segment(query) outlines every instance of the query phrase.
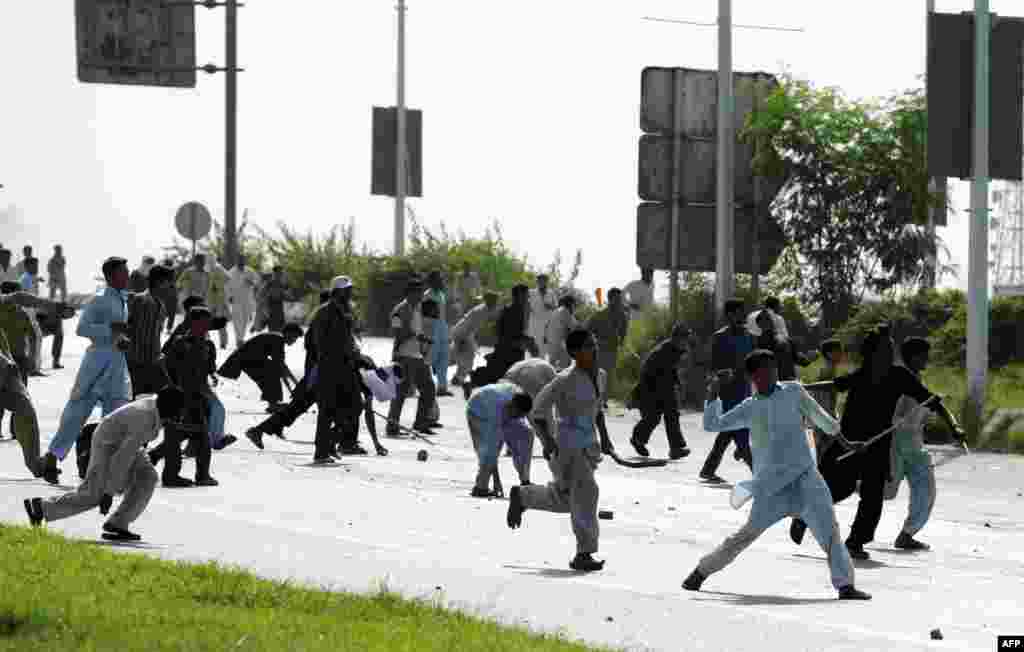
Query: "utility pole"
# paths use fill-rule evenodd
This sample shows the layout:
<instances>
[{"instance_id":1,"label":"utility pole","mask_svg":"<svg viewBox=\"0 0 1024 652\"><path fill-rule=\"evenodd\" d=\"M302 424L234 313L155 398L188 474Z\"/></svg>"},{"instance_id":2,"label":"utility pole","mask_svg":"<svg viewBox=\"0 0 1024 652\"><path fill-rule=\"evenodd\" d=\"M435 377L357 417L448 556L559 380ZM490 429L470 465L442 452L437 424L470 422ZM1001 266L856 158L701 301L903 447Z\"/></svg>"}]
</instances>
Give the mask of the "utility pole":
<instances>
[{"instance_id":1,"label":"utility pole","mask_svg":"<svg viewBox=\"0 0 1024 652\"><path fill-rule=\"evenodd\" d=\"M975 0L975 46L973 176L971 187L968 275L967 345L968 401L964 416L965 424L973 436L980 434L986 391L989 331L988 264L988 216L990 128L990 63L991 17L989 10L989 0Z\"/></svg>"},{"instance_id":2,"label":"utility pole","mask_svg":"<svg viewBox=\"0 0 1024 652\"><path fill-rule=\"evenodd\" d=\"M679 304L678 298L679 282L679 249L678 245L679 231L679 217L682 192L679 172L682 166L682 151L684 140L682 134L683 108L681 100L682 70L673 70L673 145L672 184L671 219L669 241L673 245L670 249L670 310L673 323L678 320Z\"/></svg>"},{"instance_id":3,"label":"utility pole","mask_svg":"<svg viewBox=\"0 0 1024 652\"><path fill-rule=\"evenodd\" d=\"M395 168L396 179L395 190L394 219L395 224L394 253L397 256L403 255L405 250L405 217L407 152L406 147L405 83L405 17L406 9L405 0L398 0L397 10L398 14L397 55L397 76L396 121L397 126Z\"/></svg>"},{"instance_id":4,"label":"utility pole","mask_svg":"<svg viewBox=\"0 0 1024 652\"><path fill-rule=\"evenodd\" d=\"M933 290L937 283L937 271L938 257L936 232L937 214L941 211L946 212L946 201L947 179L935 177L929 180L929 191L940 195L942 199L942 205L928 209L927 226L928 243L933 247L933 251L929 254L930 258L925 280L925 286ZM935 0L926 0L926 53L930 51L932 36L930 28L930 19L935 10Z\"/></svg>"},{"instance_id":5,"label":"utility pole","mask_svg":"<svg viewBox=\"0 0 1024 652\"><path fill-rule=\"evenodd\" d=\"M224 226L225 238L224 267L231 268L236 264L239 253L238 249L236 216L237 166L237 15L238 4L237 0L226 0L225 64L226 72L225 111L225 183Z\"/></svg>"},{"instance_id":6,"label":"utility pole","mask_svg":"<svg viewBox=\"0 0 1024 652\"><path fill-rule=\"evenodd\" d=\"M731 10L732 0L719 0L718 33L718 100L716 229L715 324L723 317L725 301L734 293L735 281L734 275L735 267L734 163L735 153L734 105L735 101L732 64L732 19Z\"/></svg>"}]
</instances>

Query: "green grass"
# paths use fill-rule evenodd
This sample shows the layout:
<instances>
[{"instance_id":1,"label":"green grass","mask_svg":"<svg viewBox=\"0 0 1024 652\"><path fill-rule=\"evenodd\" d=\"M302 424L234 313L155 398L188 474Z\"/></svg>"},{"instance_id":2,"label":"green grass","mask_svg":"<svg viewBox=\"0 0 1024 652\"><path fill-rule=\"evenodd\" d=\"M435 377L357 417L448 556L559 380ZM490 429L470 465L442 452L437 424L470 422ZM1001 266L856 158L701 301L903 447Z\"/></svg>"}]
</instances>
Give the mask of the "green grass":
<instances>
[{"instance_id":1,"label":"green grass","mask_svg":"<svg viewBox=\"0 0 1024 652\"><path fill-rule=\"evenodd\" d=\"M1024 363L1015 363L989 372L985 411L986 419L990 418L998 409L1024 409ZM924 371L923 378L925 385L932 391L945 397L944 402L959 420L963 421L962 409L967 395L967 382L966 371L962 369L942 366L931 366ZM1008 448L1011 452L1024 453L1024 424L1018 424L1015 430L1010 431L1003 441L995 441L979 442L983 447ZM806 382L815 382L821 366L819 359L809 367L800 369L801 381ZM929 427L941 429L941 423L933 416ZM849 371L848 366L840 372Z\"/></svg>"},{"instance_id":2,"label":"green grass","mask_svg":"<svg viewBox=\"0 0 1024 652\"><path fill-rule=\"evenodd\" d=\"M259 579L252 574L211 564L172 563L136 554L118 554L88 542L75 542L41 529L0 525L0 650L34 651L223 650L293 650L297 651L382 650L438 651L501 650L581 651L594 649L553 636L540 636L521 629L504 627L426 602L405 600L385 590L366 596L307 589L289 584Z\"/></svg>"}]
</instances>

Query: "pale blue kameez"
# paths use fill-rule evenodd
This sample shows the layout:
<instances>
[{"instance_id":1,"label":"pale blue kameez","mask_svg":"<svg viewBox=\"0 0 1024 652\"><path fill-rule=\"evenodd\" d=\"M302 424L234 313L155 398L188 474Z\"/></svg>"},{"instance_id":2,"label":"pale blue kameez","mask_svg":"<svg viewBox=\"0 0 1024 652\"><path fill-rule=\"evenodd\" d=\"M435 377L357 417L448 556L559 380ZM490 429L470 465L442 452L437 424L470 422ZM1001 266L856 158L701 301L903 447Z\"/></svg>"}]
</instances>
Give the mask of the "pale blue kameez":
<instances>
[{"instance_id":1,"label":"pale blue kameez","mask_svg":"<svg viewBox=\"0 0 1024 652\"><path fill-rule=\"evenodd\" d=\"M99 292L82 312L76 332L78 336L90 339L91 343L84 355L69 400L64 409L59 429L49 445L49 451L60 459L64 458L76 442L82 428L97 404L101 405L103 416L107 415L132 400L132 391L125 353L115 347L111 324L117 322L127 322L128 310L124 293L108 286Z\"/></svg>"},{"instance_id":2,"label":"pale blue kameez","mask_svg":"<svg viewBox=\"0 0 1024 652\"><path fill-rule=\"evenodd\" d=\"M703 428L711 433L749 428L753 458L753 480L741 484L754 500L748 521L739 532L729 537L714 551L700 561L698 568L705 577L722 569L769 527L787 516L798 516L804 520L827 555L834 587L838 589L854 583L854 572L848 552L839 534L830 492L816 465L816 457L803 423L804 416L825 433L837 434L841 426L808 393L798 382L779 382L769 395L761 394L748 398L723 415L721 399L706 403Z\"/></svg>"}]
</instances>

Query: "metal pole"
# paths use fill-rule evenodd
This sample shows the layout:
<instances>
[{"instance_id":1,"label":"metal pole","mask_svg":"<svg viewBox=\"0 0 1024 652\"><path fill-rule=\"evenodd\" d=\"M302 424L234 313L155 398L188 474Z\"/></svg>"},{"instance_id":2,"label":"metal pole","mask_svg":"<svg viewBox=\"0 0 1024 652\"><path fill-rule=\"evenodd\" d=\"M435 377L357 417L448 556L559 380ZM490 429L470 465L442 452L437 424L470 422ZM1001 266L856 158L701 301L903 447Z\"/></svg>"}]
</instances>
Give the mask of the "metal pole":
<instances>
[{"instance_id":1,"label":"metal pole","mask_svg":"<svg viewBox=\"0 0 1024 652\"><path fill-rule=\"evenodd\" d=\"M990 113L990 54L991 20L988 0L975 0L975 67L973 169L969 237L967 336L968 402L964 416L966 424L976 437L980 432L986 391L989 329L988 270L988 220Z\"/></svg>"},{"instance_id":2,"label":"metal pole","mask_svg":"<svg viewBox=\"0 0 1024 652\"><path fill-rule=\"evenodd\" d=\"M945 193L946 179L929 178L929 191L937 193L941 193L943 204L941 208L935 207L928 211L927 224L928 241L934 250L931 254L928 262L929 266L926 272L925 286L930 289L935 289L937 281L936 214L939 210L945 211ZM935 0L926 0L926 58L930 50L932 37L930 29L930 19L935 10Z\"/></svg>"},{"instance_id":3,"label":"metal pole","mask_svg":"<svg viewBox=\"0 0 1024 652\"><path fill-rule=\"evenodd\" d=\"M759 241L762 204L762 184L761 176L755 168L753 179L754 205L752 215L751 236L751 288L753 305L760 305L760 245ZM762 87L759 82L754 89L754 95L753 112L756 117L760 112L762 100ZM756 162L761 147L760 138L755 140L753 156Z\"/></svg>"},{"instance_id":4,"label":"metal pole","mask_svg":"<svg viewBox=\"0 0 1024 652\"><path fill-rule=\"evenodd\" d=\"M237 0L226 0L226 44L225 139L225 179L224 228L225 246L223 263L227 268L234 266L238 252L236 216L237 162L237 32Z\"/></svg>"},{"instance_id":5,"label":"metal pole","mask_svg":"<svg viewBox=\"0 0 1024 652\"><path fill-rule=\"evenodd\" d=\"M395 238L394 251L395 255L404 255L405 246L405 209L406 187L406 126L405 103L405 15L406 9L405 0L398 0L397 71L396 132L396 186L395 203L394 208Z\"/></svg>"},{"instance_id":6,"label":"metal pole","mask_svg":"<svg viewBox=\"0 0 1024 652\"><path fill-rule=\"evenodd\" d=\"M683 108L680 99L682 92L682 70L673 70L673 145L672 150L673 162L672 166L671 211L671 221L669 238L670 248L670 304L673 323L678 320L678 280L679 258L679 216L682 190L681 185L682 152L683 144L682 130Z\"/></svg>"},{"instance_id":7,"label":"metal pole","mask_svg":"<svg viewBox=\"0 0 1024 652\"><path fill-rule=\"evenodd\" d=\"M718 26L719 30L718 111L718 147L716 213L716 262L715 323L723 318L725 301L734 293L734 218L733 163L735 152L734 119L734 94L732 60L732 37L731 0L719 0Z\"/></svg>"}]
</instances>

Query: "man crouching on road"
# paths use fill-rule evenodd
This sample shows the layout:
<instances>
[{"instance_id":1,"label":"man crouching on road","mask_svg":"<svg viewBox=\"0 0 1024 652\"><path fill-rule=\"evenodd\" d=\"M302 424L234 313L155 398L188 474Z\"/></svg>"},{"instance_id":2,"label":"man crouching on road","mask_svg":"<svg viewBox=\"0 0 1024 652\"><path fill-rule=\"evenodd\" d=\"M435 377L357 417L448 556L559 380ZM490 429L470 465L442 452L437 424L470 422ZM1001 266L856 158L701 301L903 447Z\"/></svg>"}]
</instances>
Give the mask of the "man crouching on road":
<instances>
[{"instance_id":1,"label":"man crouching on road","mask_svg":"<svg viewBox=\"0 0 1024 652\"><path fill-rule=\"evenodd\" d=\"M144 450L145 445L154 440L166 422L178 419L184 405L184 395L181 389L168 385L156 395L139 399L116 410L102 420L93 435L89 465L84 481L76 490L57 497L25 499L24 505L32 525L37 526L43 522L63 519L99 507L101 514L107 515L113 501L113 496L124 493L124 497L117 509L103 525L103 538L118 541L139 541L141 537L127 529L147 507L159 477Z\"/></svg>"},{"instance_id":2,"label":"man crouching on road","mask_svg":"<svg viewBox=\"0 0 1024 652\"><path fill-rule=\"evenodd\" d=\"M530 509L570 514L572 526L577 542L577 553L569 567L578 571L599 571L605 563L593 558L598 549L599 528L597 511L599 490L593 474L601 460L601 450L611 450L601 407L607 392L607 374L597 367L597 347L594 337L589 331L578 329L568 333L565 347L575 363L560 373L539 392L533 406L534 422L553 476L553 481L546 486L531 485L511 488L507 523L512 530L521 526L523 512ZM552 435L548 419L552 406L557 407L559 422L556 435ZM600 433L600 449L595 430Z\"/></svg>"}]
</instances>

